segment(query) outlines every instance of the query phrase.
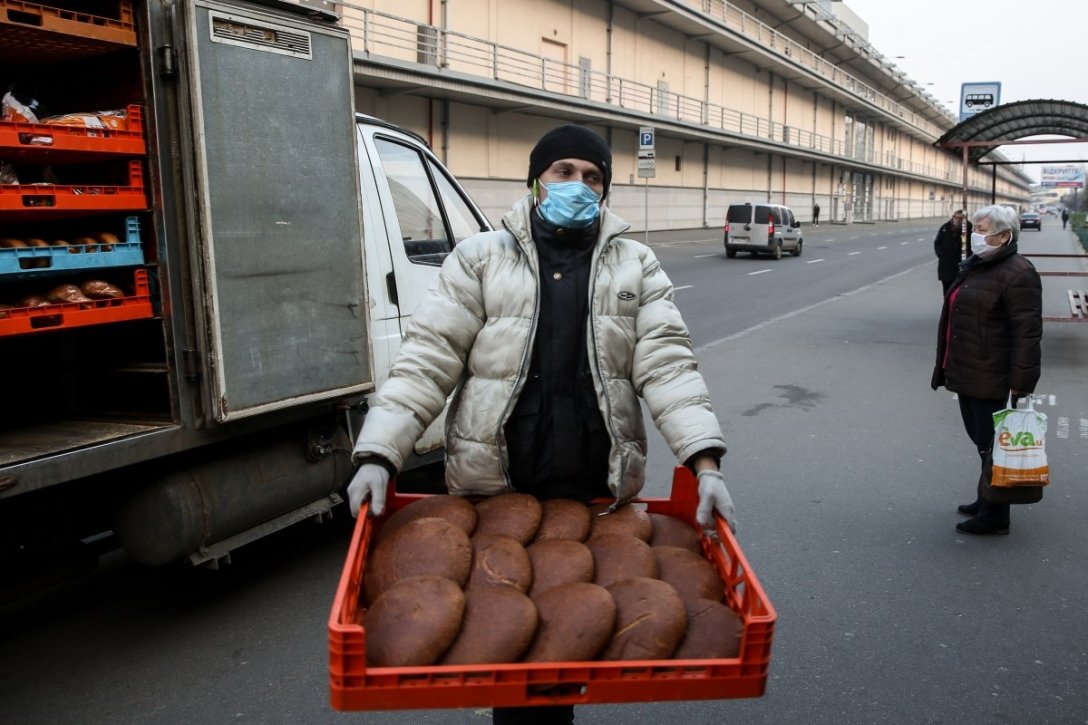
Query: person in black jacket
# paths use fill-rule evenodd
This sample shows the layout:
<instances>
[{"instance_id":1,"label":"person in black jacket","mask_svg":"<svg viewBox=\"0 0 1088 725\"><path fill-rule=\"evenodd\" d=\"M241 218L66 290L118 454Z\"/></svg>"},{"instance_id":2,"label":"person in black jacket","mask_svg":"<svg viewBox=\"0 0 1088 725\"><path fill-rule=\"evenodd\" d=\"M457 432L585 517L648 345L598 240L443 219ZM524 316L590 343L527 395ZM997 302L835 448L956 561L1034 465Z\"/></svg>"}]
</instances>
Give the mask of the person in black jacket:
<instances>
[{"instance_id":1,"label":"person in black jacket","mask_svg":"<svg viewBox=\"0 0 1088 725\"><path fill-rule=\"evenodd\" d=\"M1033 503L1041 499L1041 487L991 489L989 481L994 430L992 414L1004 408L1011 393L1013 403L1032 392L1041 374L1042 309L1040 277L1031 263L1018 253L1015 238L1019 219L1015 210L1004 206L987 206L973 214L974 232L970 238L973 255L964 260L947 294L940 319L936 363L930 387L936 390L940 385L957 394L963 423L983 463L975 502L958 506L959 513L972 517L955 526L962 533L981 535L1009 533L1009 503Z\"/></svg>"},{"instance_id":2,"label":"person in black jacket","mask_svg":"<svg viewBox=\"0 0 1088 725\"><path fill-rule=\"evenodd\" d=\"M938 260L938 278L941 282L943 287L943 294L947 295L949 288L958 273L960 264L963 258L963 243L965 239L969 239L972 232L972 224L968 222L966 228L966 236L963 235L964 210L960 209L954 212L951 219L940 227L934 241L934 250ZM971 252L969 249L966 255L970 256Z\"/></svg>"}]
</instances>

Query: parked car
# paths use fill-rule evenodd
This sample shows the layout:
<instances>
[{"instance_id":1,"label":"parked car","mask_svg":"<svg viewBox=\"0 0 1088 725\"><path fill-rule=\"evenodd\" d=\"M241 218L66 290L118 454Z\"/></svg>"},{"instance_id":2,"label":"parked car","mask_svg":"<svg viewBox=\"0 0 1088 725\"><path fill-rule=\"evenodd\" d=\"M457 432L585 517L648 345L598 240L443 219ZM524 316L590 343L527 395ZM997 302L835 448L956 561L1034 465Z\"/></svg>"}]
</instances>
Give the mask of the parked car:
<instances>
[{"instance_id":1,"label":"parked car","mask_svg":"<svg viewBox=\"0 0 1088 725\"><path fill-rule=\"evenodd\" d=\"M1020 230L1029 229L1034 229L1041 232L1041 216L1039 213L1031 212L1026 212L1020 215L1019 228Z\"/></svg>"},{"instance_id":2,"label":"parked car","mask_svg":"<svg viewBox=\"0 0 1088 725\"><path fill-rule=\"evenodd\" d=\"M779 260L784 250L789 251L795 256L801 256L803 240L799 222L788 207L779 204L750 203L734 204L728 207L724 229L724 242L727 258L734 258L739 250L753 254L769 254Z\"/></svg>"}]
</instances>

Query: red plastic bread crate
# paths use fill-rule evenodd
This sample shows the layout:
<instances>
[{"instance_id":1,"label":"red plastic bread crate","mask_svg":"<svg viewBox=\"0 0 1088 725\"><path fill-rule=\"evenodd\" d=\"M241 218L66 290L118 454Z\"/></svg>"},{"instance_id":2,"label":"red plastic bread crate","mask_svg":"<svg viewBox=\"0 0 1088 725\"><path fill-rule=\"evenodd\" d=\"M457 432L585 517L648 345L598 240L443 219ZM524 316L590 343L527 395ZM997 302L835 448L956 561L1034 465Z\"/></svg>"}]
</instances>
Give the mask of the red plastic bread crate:
<instances>
[{"instance_id":1,"label":"red plastic bread crate","mask_svg":"<svg viewBox=\"0 0 1088 725\"><path fill-rule=\"evenodd\" d=\"M128 164L128 184L124 186L85 184L76 185L26 184L0 185L0 221L6 217L21 218L44 216L55 218L66 212L105 211L132 211L147 209L142 161L132 159Z\"/></svg>"},{"instance_id":2,"label":"red plastic bread crate","mask_svg":"<svg viewBox=\"0 0 1088 725\"><path fill-rule=\"evenodd\" d=\"M51 304L38 307L0 309L0 336L18 335L154 317L147 270L137 269L134 275L134 293L121 298L83 302Z\"/></svg>"},{"instance_id":3,"label":"red plastic bread crate","mask_svg":"<svg viewBox=\"0 0 1088 725\"><path fill-rule=\"evenodd\" d=\"M123 45L135 46L137 42L131 0L118 0L114 17L108 17L19 0L0 0L0 26L7 25L13 28L47 32L82 39L86 38Z\"/></svg>"},{"instance_id":4,"label":"red plastic bread crate","mask_svg":"<svg viewBox=\"0 0 1088 725\"><path fill-rule=\"evenodd\" d=\"M702 660L603 661L462 666L367 668L365 654L366 634L358 598L373 527L365 504L357 521L329 619L330 689L332 706L338 710L377 710L524 706L719 699L758 697L764 693L769 667L772 636L776 614L732 533L719 517L716 525L721 543L702 538L704 551L726 583L726 603L741 616L744 626L739 654L737 658ZM694 526L694 514L698 501L696 478L687 468L677 467L670 499L641 499L649 512L673 516ZM391 489L386 504L390 513L423 496L398 494Z\"/></svg>"},{"instance_id":5,"label":"red plastic bread crate","mask_svg":"<svg viewBox=\"0 0 1088 725\"><path fill-rule=\"evenodd\" d=\"M141 106L132 104L126 107L125 129L111 129L69 125L41 123L34 124L5 121L0 121L0 154L7 159L39 160L43 162L62 163L73 161L91 161L118 155L141 156L147 152L143 132L143 114Z\"/></svg>"}]
</instances>

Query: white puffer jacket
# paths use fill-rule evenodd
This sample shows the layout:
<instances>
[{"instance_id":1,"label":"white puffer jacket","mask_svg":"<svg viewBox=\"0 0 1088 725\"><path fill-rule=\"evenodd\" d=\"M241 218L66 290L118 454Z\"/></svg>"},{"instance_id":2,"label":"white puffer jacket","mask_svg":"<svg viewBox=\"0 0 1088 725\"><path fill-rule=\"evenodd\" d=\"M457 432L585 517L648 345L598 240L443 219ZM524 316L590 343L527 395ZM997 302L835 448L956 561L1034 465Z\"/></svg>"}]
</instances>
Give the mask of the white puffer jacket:
<instances>
[{"instance_id":1,"label":"white puffer jacket","mask_svg":"<svg viewBox=\"0 0 1088 725\"><path fill-rule=\"evenodd\" d=\"M438 281L412 317L388 379L374 397L354 452L356 458L377 454L399 469L423 431L441 412L451 391L456 390L446 422L446 486L451 493L492 495L511 490L504 427L526 380L539 311L539 262L530 231L531 199L528 195L503 216L504 230L480 233L458 244L444 263ZM612 440L608 484L619 502L635 497L644 484L647 443L639 397L645 399L653 419L679 462L708 448L724 455L725 445L681 315L673 302L673 287L650 249L641 243L619 237L629 225L603 207L600 234L592 262L590 323L587 329L590 364L602 414Z\"/></svg>"}]
</instances>

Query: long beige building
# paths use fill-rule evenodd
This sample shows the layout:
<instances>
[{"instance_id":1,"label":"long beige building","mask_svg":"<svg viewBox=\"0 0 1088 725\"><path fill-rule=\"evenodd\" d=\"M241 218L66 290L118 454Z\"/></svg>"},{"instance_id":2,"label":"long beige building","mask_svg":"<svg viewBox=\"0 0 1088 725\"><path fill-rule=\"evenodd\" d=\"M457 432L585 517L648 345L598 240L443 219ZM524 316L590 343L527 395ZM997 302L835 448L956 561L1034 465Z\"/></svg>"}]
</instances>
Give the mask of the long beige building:
<instances>
[{"instance_id":1,"label":"long beige building","mask_svg":"<svg viewBox=\"0 0 1088 725\"><path fill-rule=\"evenodd\" d=\"M610 206L639 230L721 226L728 204L764 200L791 205L800 220L810 220L814 204L821 206L821 221L848 223L944 216L963 204L961 157L933 145L958 119L868 43L866 24L842 3L817 0L376 0L334 4L352 34L357 109L412 129L424 137L494 221L524 192L528 153L542 133L563 122L591 125L610 142L615 154ZM988 204L992 193L1001 203L1024 204L1030 200L1030 178L1013 166L986 166L968 169L968 206ZM639 128L654 128L654 177L639 176Z\"/></svg>"}]
</instances>

